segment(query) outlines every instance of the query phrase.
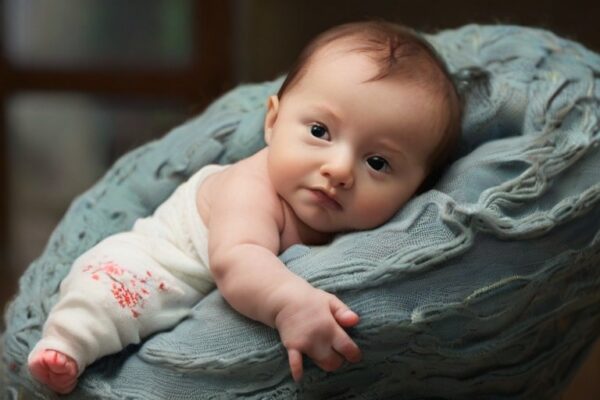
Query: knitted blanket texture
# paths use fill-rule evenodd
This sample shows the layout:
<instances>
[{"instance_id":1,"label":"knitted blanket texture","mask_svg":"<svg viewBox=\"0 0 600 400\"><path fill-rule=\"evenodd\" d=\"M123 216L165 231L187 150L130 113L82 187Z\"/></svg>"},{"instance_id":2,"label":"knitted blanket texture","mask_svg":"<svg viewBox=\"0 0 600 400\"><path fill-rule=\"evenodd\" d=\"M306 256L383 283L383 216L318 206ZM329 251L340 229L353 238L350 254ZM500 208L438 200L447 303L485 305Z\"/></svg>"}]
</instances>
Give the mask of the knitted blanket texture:
<instances>
[{"instance_id":1,"label":"knitted blanket texture","mask_svg":"<svg viewBox=\"0 0 600 400\"><path fill-rule=\"evenodd\" d=\"M85 371L75 391L64 399L407 399L440 398L466 399L551 398L561 392L600 330L600 56L577 44L543 30L522 27L472 25L427 36L449 64L467 101L460 152L435 187L410 201L392 220L375 230L339 235L329 246L293 246L280 256L290 269L317 287L333 292L361 316L360 325L348 331L363 351L364 360L328 374L306 359L304 380L297 384L291 380L286 354L276 331L237 314L215 290L198 304L189 317L173 328L96 362ZM52 235L43 253L21 277L19 293L5 314L7 326L2 338L3 394L9 399L51 399L59 397L32 381L25 361L56 298L59 284L77 256L109 234L130 228L136 218L148 215L186 178L207 163L232 163L263 148L262 130L267 96L277 91L282 79L271 82L240 86L214 102L203 114L121 158L96 185L76 199Z\"/></svg>"}]
</instances>

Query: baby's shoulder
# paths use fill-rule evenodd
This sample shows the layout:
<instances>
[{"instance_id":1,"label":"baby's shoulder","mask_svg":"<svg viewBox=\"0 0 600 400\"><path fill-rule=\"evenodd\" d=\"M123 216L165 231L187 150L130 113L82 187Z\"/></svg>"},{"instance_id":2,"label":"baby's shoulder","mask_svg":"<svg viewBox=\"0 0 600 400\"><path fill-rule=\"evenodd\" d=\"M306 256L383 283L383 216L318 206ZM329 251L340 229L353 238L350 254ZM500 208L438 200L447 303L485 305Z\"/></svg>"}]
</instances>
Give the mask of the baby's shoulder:
<instances>
[{"instance_id":1,"label":"baby's shoulder","mask_svg":"<svg viewBox=\"0 0 600 400\"><path fill-rule=\"evenodd\" d=\"M271 182L268 171L266 161L266 152L263 150L252 156L235 163L221 172L214 182L213 193L217 195L217 199L235 199L257 209L268 209L276 216L283 215L281 200Z\"/></svg>"},{"instance_id":2,"label":"baby's shoulder","mask_svg":"<svg viewBox=\"0 0 600 400\"><path fill-rule=\"evenodd\" d=\"M262 195L276 195L275 191L271 183L266 165L266 159L264 150L245 159L239 161L233 164L228 168L223 171L222 183L233 190L239 190L244 189L253 192L266 192Z\"/></svg>"}]
</instances>

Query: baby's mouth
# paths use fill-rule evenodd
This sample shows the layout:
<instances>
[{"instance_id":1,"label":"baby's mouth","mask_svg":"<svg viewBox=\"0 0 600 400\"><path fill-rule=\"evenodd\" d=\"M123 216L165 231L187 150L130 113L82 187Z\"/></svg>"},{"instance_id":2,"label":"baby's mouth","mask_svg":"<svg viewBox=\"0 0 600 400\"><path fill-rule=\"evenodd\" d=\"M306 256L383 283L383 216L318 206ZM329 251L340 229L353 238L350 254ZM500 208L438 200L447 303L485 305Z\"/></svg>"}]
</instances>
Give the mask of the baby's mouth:
<instances>
[{"instance_id":1,"label":"baby's mouth","mask_svg":"<svg viewBox=\"0 0 600 400\"><path fill-rule=\"evenodd\" d=\"M329 195L321 189L310 189L310 191L313 195L316 201L320 204L327 208L338 211L342 210L341 204L333 197Z\"/></svg>"}]
</instances>

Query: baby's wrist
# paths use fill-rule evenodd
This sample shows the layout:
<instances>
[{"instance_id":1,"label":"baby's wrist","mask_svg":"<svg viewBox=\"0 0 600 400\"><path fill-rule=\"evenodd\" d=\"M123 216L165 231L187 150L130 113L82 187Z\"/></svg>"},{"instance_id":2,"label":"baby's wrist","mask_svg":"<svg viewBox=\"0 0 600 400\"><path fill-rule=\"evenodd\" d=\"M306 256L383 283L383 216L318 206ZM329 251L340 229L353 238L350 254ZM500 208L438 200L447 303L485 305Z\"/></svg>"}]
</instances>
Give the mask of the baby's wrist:
<instances>
[{"instance_id":1,"label":"baby's wrist","mask_svg":"<svg viewBox=\"0 0 600 400\"><path fill-rule=\"evenodd\" d=\"M283 310L289 305L292 300L293 296L294 287L289 285L285 285L287 289L280 288L272 293L269 299L270 319L270 325L271 327L279 329L278 321L279 321Z\"/></svg>"},{"instance_id":2,"label":"baby's wrist","mask_svg":"<svg viewBox=\"0 0 600 400\"><path fill-rule=\"evenodd\" d=\"M274 292L271 299L272 303L272 327L280 329L281 321L286 319L291 314L297 311L311 294L310 292L317 290L304 280L300 282L295 282L283 285Z\"/></svg>"}]
</instances>

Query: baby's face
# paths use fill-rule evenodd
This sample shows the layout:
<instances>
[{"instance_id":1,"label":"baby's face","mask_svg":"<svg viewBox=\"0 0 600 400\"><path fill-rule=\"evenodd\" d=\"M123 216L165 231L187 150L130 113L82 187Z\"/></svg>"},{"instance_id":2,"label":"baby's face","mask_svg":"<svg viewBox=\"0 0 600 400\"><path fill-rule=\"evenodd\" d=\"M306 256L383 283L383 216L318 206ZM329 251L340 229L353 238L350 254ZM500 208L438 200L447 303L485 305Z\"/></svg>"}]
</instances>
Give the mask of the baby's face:
<instances>
[{"instance_id":1,"label":"baby's face","mask_svg":"<svg viewBox=\"0 0 600 400\"><path fill-rule=\"evenodd\" d=\"M428 169L428 158L441 138L445 112L439 99L416 84L387 78L373 82L363 83L378 73L374 63L363 54L336 51L335 47L329 50L320 50L304 75L283 97L280 103L275 95L269 99L269 108L265 121L265 136L269 149L269 173L276 190L302 221L312 228L322 232L338 232L373 228L387 221L415 192L426 176Z\"/></svg>"}]
</instances>

